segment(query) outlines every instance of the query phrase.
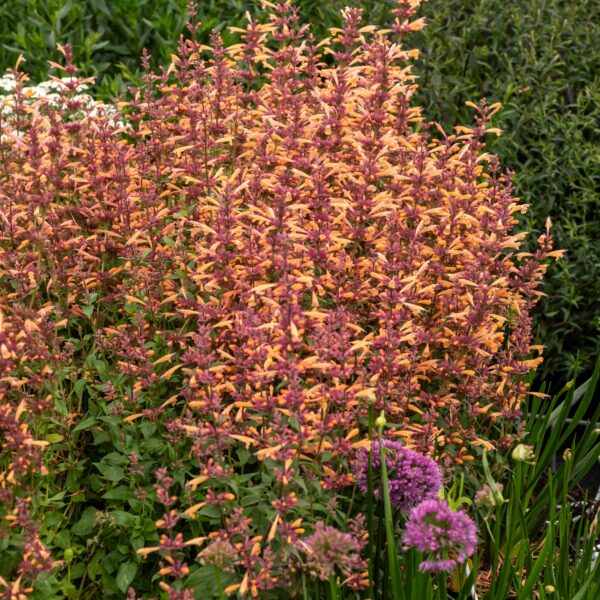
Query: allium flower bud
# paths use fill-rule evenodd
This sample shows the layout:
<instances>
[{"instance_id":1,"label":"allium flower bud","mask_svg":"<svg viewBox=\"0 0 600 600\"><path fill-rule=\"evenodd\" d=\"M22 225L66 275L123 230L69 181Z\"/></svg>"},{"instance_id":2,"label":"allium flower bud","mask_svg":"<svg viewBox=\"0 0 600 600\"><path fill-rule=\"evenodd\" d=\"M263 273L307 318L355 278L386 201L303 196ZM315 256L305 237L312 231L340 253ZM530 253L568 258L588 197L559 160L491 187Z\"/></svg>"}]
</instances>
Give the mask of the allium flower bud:
<instances>
[{"instance_id":1,"label":"allium flower bud","mask_svg":"<svg viewBox=\"0 0 600 600\"><path fill-rule=\"evenodd\" d=\"M429 457L404 447L401 443L383 440L383 445L386 451L386 462L391 502L393 506L405 511L426 499L435 497L441 488L442 484L442 475L440 467ZM369 452L364 449L359 452L356 467L356 472L360 488L364 493L368 493L368 470ZM378 442L373 444L371 458L374 493L375 497L379 498L381 494L380 470L381 462Z\"/></svg>"},{"instance_id":2,"label":"allium flower bud","mask_svg":"<svg viewBox=\"0 0 600 600\"><path fill-rule=\"evenodd\" d=\"M381 411L381 412L379 416L375 421L375 425L377 429L381 429L385 426L387 422L385 416L384 411Z\"/></svg>"},{"instance_id":3,"label":"allium flower bud","mask_svg":"<svg viewBox=\"0 0 600 600\"><path fill-rule=\"evenodd\" d=\"M500 483L496 483L495 485L497 492L493 491L488 484L484 484L481 490L478 491L475 496L475 503L479 505L492 508L505 502L505 500L502 495L504 485Z\"/></svg>"},{"instance_id":4,"label":"allium flower bud","mask_svg":"<svg viewBox=\"0 0 600 600\"><path fill-rule=\"evenodd\" d=\"M512 454L512 458L517 462L524 462L530 464L534 462L535 455L533 446L520 444L513 449Z\"/></svg>"},{"instance_id":5,"label":"allium flower bud","mask_svg":"<svg viewBox=\"0 0 600 600\"><path fill-rule=\"evenodd\" d=\"M476 526L472 519L461 509L453 513L446 500L427 500L412 509L407 520L404 543L422 552L432 553L432 557L420 564L419 569L424 572L453 571L475 552L477 541Z\"/></svg>"},{"instance_id":6,"label":"allium flower bud","mask_svg":"<svg viewBox=\"0 0 600 600\"><path fill-rule=\"evenodd\" d=\"M544 590L546 594L552 594L556 592L556 591L555 587L551 585L546 585L548 586L545 586Z\"/></svg>"},{"instance_id":7,"label":"allium flower bud","mask_svg":"<svg viewBox=\"0 0 600 600\"><path fill-rule=\"evenodd\" d=\"M566 448L563 453L563 461L567 462L571 460L572 458L572 452L570 448Z\"/></svg>"}]
</instances>

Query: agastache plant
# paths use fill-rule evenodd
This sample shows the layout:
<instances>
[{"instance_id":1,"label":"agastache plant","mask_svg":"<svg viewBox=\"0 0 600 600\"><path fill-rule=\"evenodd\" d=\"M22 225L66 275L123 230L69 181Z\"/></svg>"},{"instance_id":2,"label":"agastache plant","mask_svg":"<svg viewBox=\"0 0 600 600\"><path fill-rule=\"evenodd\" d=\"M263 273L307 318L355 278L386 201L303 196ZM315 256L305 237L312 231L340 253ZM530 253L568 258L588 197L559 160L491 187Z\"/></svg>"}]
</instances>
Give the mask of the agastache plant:
<instances>
[{"instance_id":1,"label":"agastache plant","mask_svg":"<svg viewBox=\"0 0 600 600\"><path fill-rule=\"evenodd\" d=\"M434 456L448 471L472 461L479 448L509 448L520 432L521 403L529 391L526 377L542 360L532 341L530 312L540 296L539 286L552 250L549 227L532 254L521 250L526 234L513 232L519 215L527 209L514 196L511 177L485 149L485 135L500 133L489 124L499 105L474 104L475 125L442 133L411 102L417 86L409 62L417 53L404 47L404 36L424 25L413 18L418 2L399 2L390 31L363 24L360 9L345 9L342 26L326 40L316 41L289 1L271 5L267 22L249 19L236 44L226 47L216 31L208 48L196 41L198 26L192 21L170 65L159 73L147 73L141 86L117 106L122 114L80 100L81 84L67 46L60 48L65 60L53 99L25 97L25 75L14 69L10 111L0 110L0 287L2 398L0 406L2 514L9 517L49 469L64 477L67 449L46 454L34 432L41 414L51 415L66 434L74 428L86 402L94 400L104 418L117 418L127 445L147 426L166 438L177 460L166 456L154 484L135 490L138 502L154 503L158 544L137 550L155 565L167 596L183 597L184 576L206 540L189 532L205 516L240 555L226 589L252 595L289 585L293 551L305 518L296 504L305 487L327 495L354 483L350 466L358 449L365 446L365 397L374 397L407 447ZM248 515L230 482L237 469L231 458L242 450L273 478L268 512L260 519ZM0 586L26 586L49 563L14 564ZM38 553L37 532L29 521L6 520L0 527L21 530L10 542ZM184 465L188 481L170 483L168 471ZM75 405L65 409L66 390L72 385Z\"/></svg>"}]
</instances>

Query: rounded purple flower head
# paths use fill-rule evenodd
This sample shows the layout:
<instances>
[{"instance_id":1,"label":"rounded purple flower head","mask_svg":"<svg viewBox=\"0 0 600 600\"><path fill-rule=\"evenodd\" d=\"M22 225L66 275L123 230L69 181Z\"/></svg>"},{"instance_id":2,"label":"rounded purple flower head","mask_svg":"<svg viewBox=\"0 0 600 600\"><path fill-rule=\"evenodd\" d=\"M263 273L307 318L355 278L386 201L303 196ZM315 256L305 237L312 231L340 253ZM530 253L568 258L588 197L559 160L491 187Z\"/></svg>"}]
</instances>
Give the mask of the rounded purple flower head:
<instances>
[{"instance_id":1,"label":"rounded purple flower head","mask_svg":"<svg viewBox=\"0 0 600 600\"><path fill-rule=\"evenodd\" d=\"M420 570L426 572L453 571L475 552L477 541L477 530L474 521L462 510L452 511L446 500L437 499L423 501L411 511L408 517L403 541L408 546L416 548L420 552L431 553L431 557L420 564Z\"/></svg>"},{"instance_id":2,"label":"rounded purple flower head","mask_svg":"<svg viewBox=\"0 0 600 600\"><path fill-rule=\"evenodd\" d=\"M383 440L383 445L385 449L391 504L405 512L423 500L435 497L438 493L442 486L442 475L440 467L429 457L404 447L401 443ZM360 488L364 493L368 493L368 469L369 451L364 449L359 452L356 467L356 472ZM380 474L381 464L379 448L379 442L374 442L372 448L372 469L374 494L378 499L381 495L381 481Z\"/></svg>"}]
</instances>

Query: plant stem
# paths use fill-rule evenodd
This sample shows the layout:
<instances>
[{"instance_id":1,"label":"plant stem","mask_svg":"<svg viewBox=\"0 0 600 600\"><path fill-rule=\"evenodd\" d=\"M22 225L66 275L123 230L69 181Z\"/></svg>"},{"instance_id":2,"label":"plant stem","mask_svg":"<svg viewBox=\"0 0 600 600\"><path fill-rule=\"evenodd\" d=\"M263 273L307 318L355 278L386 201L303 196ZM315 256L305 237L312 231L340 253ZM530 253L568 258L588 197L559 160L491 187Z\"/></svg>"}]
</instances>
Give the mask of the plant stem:
<instances>
[{"instance_id":1,"label":"plant stem","mask_svg":"<svg viewBox=\"0 0 600 600\"><path fill-rule=\"evenodd\" d=\"M217 590L219 597L220 600L225 600L225 596L223 588L221 570L217 568L215 569L216 577Z\"/></svg>"},{"instance_id":2,"label":"plant stem","mask_svg":"<svg viewBox=\"0 0 600 600\"><path fill-rule=\"evenodd\" d=\"M392 586L392 596L393 600L399 600L401 596L400 583L400 575L398 565L394 535L393 518L388 478L385 452L385 448L383 444L383 424L378 426L379 448L381 464L381 480L384 503L386 534L388 560Z\"/></svg>"},{"instance_id":3,"label":"plant stem","mask_svg":"<svg viewBox=\"0 0 600 600\"><path fill-rule=\"evenodd\" d=\"M372 454L373 450L372 445L373 440L374 418L374 405L370 404L368 410L368 429L371 445L369 449L368 464L368 484L367 507L367 524L369 535L367 545L369 580L369 594L371 598L375 598L374 589L374 561L373 552L374 528L373 507L374 509L373 494L374 494L373 483Z\"/></svg>"},{"instance_id":4,"label":"plant stem","mask_svg":"<svg viewBox=\"0 0 600 600\"><path fill-rule=\"evenodd\" d=\"M333 574L329 579L330 595L331 600L338 600L338 589L335 577Z\"/></svg>"}]
</instances>

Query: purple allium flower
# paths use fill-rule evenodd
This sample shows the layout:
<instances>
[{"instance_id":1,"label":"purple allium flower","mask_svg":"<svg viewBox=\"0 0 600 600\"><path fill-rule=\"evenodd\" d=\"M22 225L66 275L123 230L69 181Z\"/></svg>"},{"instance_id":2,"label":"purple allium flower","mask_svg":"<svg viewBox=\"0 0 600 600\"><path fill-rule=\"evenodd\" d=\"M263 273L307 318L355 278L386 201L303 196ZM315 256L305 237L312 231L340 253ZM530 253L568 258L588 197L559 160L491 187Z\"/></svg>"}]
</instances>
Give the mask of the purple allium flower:
<instances>
[{"instance_id":1,"label":"purple allium flower","mask_svg":"<svg viewBox=\"0 0 600 600\"><path fill-rule=\"evenodd\" d=\"M406 525L404 543L415 548L419 551L432 553L433 557L422 562L419 567L422 572L452 571L474 553L477 543L477 531L475 523L463 510L452 512L446 500L437 499L424 501L411 510Z\"/></svg>"},{"instance_id":2,"label":"purple allium flower","mask_svg":"<svg viewBox=\"0 0 600 600\"><path fill-rule=\"evenodd\" d=\"M302 548L307 554L307 565L314 575L325 581L335 574L336 566L347 578L356 575L365 568L365 564L359 555L365 543L352 533L344 533L334 527L326 525L321 520L315 524L314 533L300 542Z\"/></svg>"},{"instance_id":3,"label":"purple allium flower","mask_svg":"<svg viewBox=\"0 0 600 600\"><path fill-rule=\"evenodd\" d=\"M387 440L382 440L386 453L386 461L391 502L393 506L405 511L422 501L436 496L442 485L442 476L441 469L434 460L427 456L406 448L400 443ZM369 451L364 449L359 452L356 468L360 488L364 493L368 493L368 467ZM381 463L378 441L372 445L372 466L374 495L380 498L380 473Z\"/></svg>"}]
</instances>

